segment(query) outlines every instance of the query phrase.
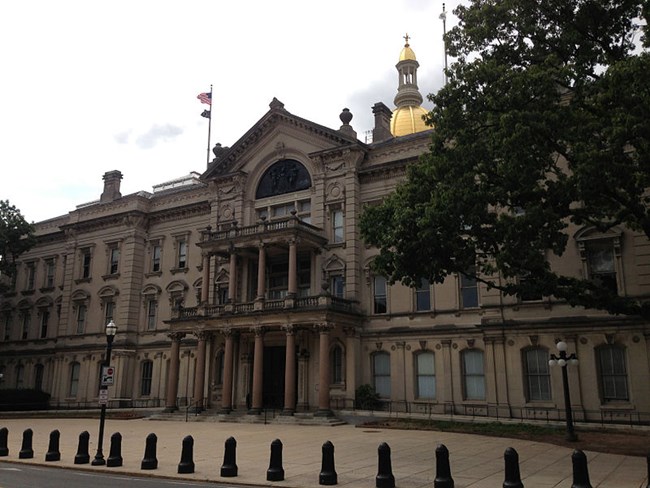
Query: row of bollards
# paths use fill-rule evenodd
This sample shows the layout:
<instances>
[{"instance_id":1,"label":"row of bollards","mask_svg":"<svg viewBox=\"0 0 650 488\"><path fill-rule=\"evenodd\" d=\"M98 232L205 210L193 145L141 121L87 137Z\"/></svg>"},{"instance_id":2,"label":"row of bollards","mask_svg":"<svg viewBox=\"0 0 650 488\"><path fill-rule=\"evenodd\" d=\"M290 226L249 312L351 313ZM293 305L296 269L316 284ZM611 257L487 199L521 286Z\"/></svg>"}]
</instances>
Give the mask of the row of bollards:
<instances>
[{"instance_id":1,"label":"row of bollards","mask_svg":"<svg viewBox=\"0 0 650 488\"><path fill-rule=\"evenodd\" d=\"M434 488L454 488L454 481L452 477L448 449L440 443L435 450L436 466ZM392 470L390 447L385 442L378 446L378 472L376 478L376 488L395 488L395 480ZM504 454L505 470L505 479L502 488L524 488L520 474L518 453L512 448L507 448ZM319 485L336 485L338 481L334 461L334 445L328 440L322 447L322 462L319 480ZM580 450L575 450L572 455L573 481L571 488L591 488L586 455ZM268 481L283 481L285 477L282 458L283 443L278 438L271 443L270 461L266 477ZM236 462L236 440L232 436L226 440L223 462L220 473L222 477L235 477L239 474ZM179 474L194 473L193 449L194 439L188 435L182 441L181 459L177 469ZM145 453L141 465L142 470L157 469L157 436L152 433L146 437ZM111 435L110 453L106 463L106 467L119 467L124 463L121 454L122 435L118 432ZM90 462L89 447L89 433L85 431L79 435L78 449L74 459L74 464L86 464ZM61 457L59 447L60 433L57 429L50 433L48 449L44 461L59 461ZM33 432L30 428L23 432L22 446L19 455L19 459L30 459L35 456L32 446ZM8 441L8 428L0 428L0 457L9 456ZM650 454L647 458L648 474L650 481ZM650 482L646 488L650 488Z\"/></svg>"}]
</instances>

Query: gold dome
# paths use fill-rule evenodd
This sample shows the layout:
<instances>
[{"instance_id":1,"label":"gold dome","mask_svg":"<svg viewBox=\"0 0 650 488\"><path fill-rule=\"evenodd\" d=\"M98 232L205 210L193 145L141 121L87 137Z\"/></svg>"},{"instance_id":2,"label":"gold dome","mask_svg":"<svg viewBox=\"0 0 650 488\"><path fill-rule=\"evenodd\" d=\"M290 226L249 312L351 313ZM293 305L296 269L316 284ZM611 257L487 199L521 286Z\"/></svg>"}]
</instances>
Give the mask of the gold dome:
<instances>
[{"instance_id":1,"label":"gold dome","mask_svg":"<svg viewBox=\"0 0 650 488\"><path fill-rule=\"evenodd\" d=\"M412 60L416 60L416 57L414 52L410 47L408 43L406 43L400 54L399 61Z\"/></svg>"},{"instance_id":2,"label":"gold dome","mask_svg":"<svg viewBox=\"0 0 650 488\"><path fill-rule=\"evenodd\" d=\"M421 116L429 114L427 110L420 106L404 106L395 109L391 118L390 127L391 133L396 137L412 134L430 129Z\"/></svg>"}]
</instances>

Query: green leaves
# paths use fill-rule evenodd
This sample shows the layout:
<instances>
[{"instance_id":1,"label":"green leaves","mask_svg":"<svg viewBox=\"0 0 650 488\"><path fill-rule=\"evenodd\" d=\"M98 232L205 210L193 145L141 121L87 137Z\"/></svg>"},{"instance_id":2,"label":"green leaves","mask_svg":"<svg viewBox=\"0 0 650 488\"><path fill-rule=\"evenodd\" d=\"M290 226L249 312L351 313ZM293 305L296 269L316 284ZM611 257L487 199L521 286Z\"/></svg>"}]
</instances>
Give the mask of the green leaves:
<instances>
[{"instance_id":1,"label":"green leaves","mask_svg":"<svg viewBox=\"0 0 650 488\"><path fill-rule=\"evenodd\" d=\"M18 256L32 247L35 241L33 225L27 222L16 207L10 204L8 200L0 200L0 279L0 292L2 284L7 279L11 280L15 275L16 267L15 263Z\"/></svg>"},{"instance_id":2,"label":"green leaves","mask_svg":"<svg viewBox=\"0 0 650 488\"><path fill-rule=\"evenodd\" d=\"M562 256L568 247L570 226L593 226L603 231L622 224L650 236L649 198L646 189L650 188L650 84L650 56L635 45L639 38L641 18L649 13L643 2L622 0L475 0L456 9L460 24L448 33L447 42L451 55L457 58L449 71L449 84L428 98L435 104L428 118L435 128L429 152L409 168L406 181L379 207L368 209L362 217L361 228L364 239L381 250L374 266L391 280L413 284L424 278L438 282L451 273L466 271L475 265L480 279L510 295L524 292L514 278L526 275L527 293L551 294L574 305L603 308L614 313L641 313L642 307L636 301L619 297L578 276L560 276L550 268L548 258ZM504 283L495 273L507 278Z\"/></svg>"}]
</instances>

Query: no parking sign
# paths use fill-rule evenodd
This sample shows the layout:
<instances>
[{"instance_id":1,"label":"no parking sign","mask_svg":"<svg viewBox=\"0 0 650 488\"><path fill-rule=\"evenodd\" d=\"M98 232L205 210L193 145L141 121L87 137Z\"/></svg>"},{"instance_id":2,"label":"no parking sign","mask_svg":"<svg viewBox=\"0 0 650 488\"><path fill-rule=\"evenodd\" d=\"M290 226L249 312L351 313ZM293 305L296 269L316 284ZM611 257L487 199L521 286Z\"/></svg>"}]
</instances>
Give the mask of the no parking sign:
<instances>
[{"instance_id":1,"label":"no parking sign","mask_svg":"<svg viewBox=\"0 0 650 488\"><path fill-rule=\"evenodd\" d=\"M115 368L112 366L103 366L102 369L101 382L101 386L111 386L114 384Z\"/></svg>"}]
</instances>

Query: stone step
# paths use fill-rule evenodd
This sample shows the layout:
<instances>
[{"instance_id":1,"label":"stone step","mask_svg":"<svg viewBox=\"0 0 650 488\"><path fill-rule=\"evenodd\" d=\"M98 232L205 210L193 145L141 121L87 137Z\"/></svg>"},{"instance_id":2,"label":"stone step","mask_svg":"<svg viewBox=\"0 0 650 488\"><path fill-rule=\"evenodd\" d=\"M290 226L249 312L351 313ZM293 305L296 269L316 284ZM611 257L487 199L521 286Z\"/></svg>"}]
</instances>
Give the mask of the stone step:
<instances>
[{"instance_id":1,"label":"stone step","mask_svg":"<svg viewBox=\"0 0 650 488\"><path fill-rule=\"evenodd\" d=\"M187 414L183 411L157 413L148 417L151 420L167 420L197 422L219 422L267 424L331 426L345 425L347 422L334 416L328 417L316 416L312 413L304 412L296 413L293 415L281 415L275 410L275 414L267 413L266 417L264 413L257 415L250 415L244 411L234 411L228 414L222 414L217 411L207 410L198 414L192 413Z\"/></svg>"}]
</instances>

